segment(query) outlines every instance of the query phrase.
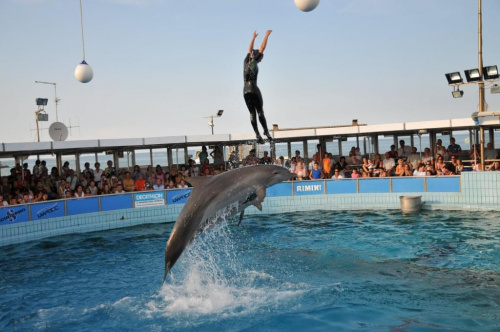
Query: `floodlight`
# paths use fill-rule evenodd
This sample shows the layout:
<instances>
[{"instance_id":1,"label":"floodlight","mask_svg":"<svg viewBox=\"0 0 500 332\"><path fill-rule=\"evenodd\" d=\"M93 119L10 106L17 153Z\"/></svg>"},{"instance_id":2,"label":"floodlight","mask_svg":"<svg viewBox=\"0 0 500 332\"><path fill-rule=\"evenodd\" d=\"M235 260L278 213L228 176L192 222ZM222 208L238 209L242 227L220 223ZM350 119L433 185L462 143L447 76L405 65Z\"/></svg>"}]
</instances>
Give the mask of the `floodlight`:
<instances>
[{"instance_id":1,"label":"floodlight","mask_svg":"<svg viewBox=\"0 0 500 332\"><path fill-rule=\"evenodd\" d=\"M217 114L218 117L222 116L223 112L223 110L219 110Z\"/></svg>"},{"instance_id":2,"label":"floodlight","mask_svg":"<svg viewBox=\"0 0 500 332\"><path fill-rule=\"evenodd\" d=\"M498 71L498 69L496 65L492 66L483 67L483 71L484 79L487 80L493 79L497 79L500 77Z\"/></svg>"},{"instance_id":3,"label":"floodlight","mask_svg":"<svg viewBox=\"0 0 500 332\"><path fill-rule=\"evenodd\" d=\"M465 72L464 70L467 81L468 82L473 82L480 81L482 80L482 76L480 74L479 69L475 68L477 69L473 69L465 70Z\"/></svg>"},{"instance_id":4,"label":"floodlight","mask_svg":"<svg viewBox=\"0 0 500 332\"><path fill-rule=\"evenodd\" d=\"M453 98L461 98L463 95L465 93L457 88L457 90L452 91L452 94Z\"/></svg>"},{"instance_id":5,"label":"floodlight","mask_svg":"<svg viewBox=\"0 0 500 332\"><path fill-rule=\"evenodd\" d=\"M463 80L460 74L460 72L455 72L446 74L445 75L447 79L449 84L454 84L463 83Z\"/></svg>"},{"instance_id":6,"label":"floodlight","mask_svg":"<svg viewBox=\"0 0 500 332\"><path fill-rule=\"evenodd\" d=\"M39 106L46 106L48 102L48 99L44 98L36 98L36 105Z\"/></svg>"}]
</instances>

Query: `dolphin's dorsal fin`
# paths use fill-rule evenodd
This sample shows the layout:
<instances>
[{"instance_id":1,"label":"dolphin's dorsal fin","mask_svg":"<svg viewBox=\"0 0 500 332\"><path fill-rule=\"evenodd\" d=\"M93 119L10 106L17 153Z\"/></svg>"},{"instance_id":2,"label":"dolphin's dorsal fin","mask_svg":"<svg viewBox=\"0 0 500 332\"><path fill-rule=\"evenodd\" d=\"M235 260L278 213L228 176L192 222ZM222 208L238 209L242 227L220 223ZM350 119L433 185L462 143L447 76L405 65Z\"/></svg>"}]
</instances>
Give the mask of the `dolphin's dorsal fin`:
<instances>
[{"instance_id":1,"label":"dolphin's dorsal fin","mask_svg":"<svg viewBox=\"0 0 500 332\"><path fill-rule=\"evenodd\" d=\"M195 177L186 177L184 180L188 183L193 187L201 186L205 183L211 178L209 177L202 176L199 176Z\"/></svg>"}]
</instances>

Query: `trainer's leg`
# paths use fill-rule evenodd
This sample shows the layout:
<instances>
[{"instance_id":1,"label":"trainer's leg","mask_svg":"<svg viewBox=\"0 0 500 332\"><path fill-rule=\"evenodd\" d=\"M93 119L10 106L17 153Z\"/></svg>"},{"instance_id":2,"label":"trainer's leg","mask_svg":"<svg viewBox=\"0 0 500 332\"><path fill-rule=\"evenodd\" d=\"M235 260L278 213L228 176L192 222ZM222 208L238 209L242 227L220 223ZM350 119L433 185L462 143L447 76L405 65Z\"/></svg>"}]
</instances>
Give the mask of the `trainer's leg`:
<instances>
[{"instance_id":1,"label":"trainer's leg","mask_svg":"<svg viewBox=\"0 0 500 332\"><path fill-rule=\"evenodd\" d=\"M256 108L259 119L259 123L260 122L263 129L265 135L267 136L269 140L272 140L272 136L270 134L268 130L267 123L264 113L263 106L263 100L261 95L260 90L259 90L254 101L254 104Z\"/></svg>"},{"instance_id":2,"label":"trainer's leg","mask_svg":"<svg viewBox=\"0 0 500 332\"><path fill-rule=\"evenodd\" d=\"M257 119L256 108L254 104L255 98L252 98L252 94L245 94L244 96L245 102L250 113L250 121L256 135L256 137L259 142L263 140L259 132L257 123Z\"/></svg>"}]
</instances>

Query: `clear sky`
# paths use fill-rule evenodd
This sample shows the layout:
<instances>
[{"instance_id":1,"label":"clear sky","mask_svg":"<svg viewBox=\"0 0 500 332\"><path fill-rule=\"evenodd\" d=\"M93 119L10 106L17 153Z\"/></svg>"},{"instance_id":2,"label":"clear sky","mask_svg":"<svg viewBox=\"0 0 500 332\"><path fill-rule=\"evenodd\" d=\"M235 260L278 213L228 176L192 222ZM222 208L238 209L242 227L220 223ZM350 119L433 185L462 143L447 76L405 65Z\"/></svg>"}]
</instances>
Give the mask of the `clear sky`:
<instances>
[{"instance_id":1,"label":"clear sky","mask_svg":"<svg viewBox=\"0 0 500 332\"><path fill-rule=\"evenodd\" d=\"M477 67L477 0L322 0L314 12L300 12L290 0L83 0L86 58L94 71L94 79L85 85L74 79L74 69L82 59L79 0L0 0L0 93L1 127L0 142L27 142L35 140L35 97L50 98L46 110L51 118L44 128L55 120L54 90L52 85L35 84L36 80L57 83L59 121L80 126L72 129L69 140L211 134L205 118L223 108L223 117L215 119L215 134L252 133L249 117L242 95L243 60L254 30L259 33L256 43L257 49L266 29L272 29L264 59L260 64L259 85L263 95L265 113L270 127L276 123L282 128L350 124L352 119L368 124L465 118L478 109L477 86L464 86L464 98L454 99L443 74ZM500 33L499 26L500 0L483 0L483 47L484 65L500 65ZM486 97L491 110L500 110L500 94L492 95L487 90ZM41 140L50 140L47 130L41 132Z\"/></svg>"}]
</instances>

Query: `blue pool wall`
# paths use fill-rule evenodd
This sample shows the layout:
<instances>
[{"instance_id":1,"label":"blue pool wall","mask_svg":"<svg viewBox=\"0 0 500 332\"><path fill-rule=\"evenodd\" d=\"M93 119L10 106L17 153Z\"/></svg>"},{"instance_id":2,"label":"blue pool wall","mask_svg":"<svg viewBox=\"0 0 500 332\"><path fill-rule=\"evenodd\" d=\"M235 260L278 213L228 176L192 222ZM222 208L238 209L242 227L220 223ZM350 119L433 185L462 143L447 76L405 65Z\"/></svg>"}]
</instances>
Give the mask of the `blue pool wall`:
<instances>
[{"instance_id":1,"label":"blue pool wall","mask_svg":"<svg viewBox=\"0 0 500 332\"><path fill-rule=\"evenodd\" d=\"M387 210L400 209L400 196L421 196L424 209L461 210L484 211L489 210L500 211L500 172L468 172L460 176L442 177L375 178L286 182L268 188L262 212L253 207L249 207L244 214L248 215L261 213L268 214L313 210ZM191 189L181 189L150 192L133 193L53 201L23 205L9 206L0 208L0 246L19 243L67 234L99 231L152 223L174 222L189 196Z\"/></svg>"}]
</instances>

